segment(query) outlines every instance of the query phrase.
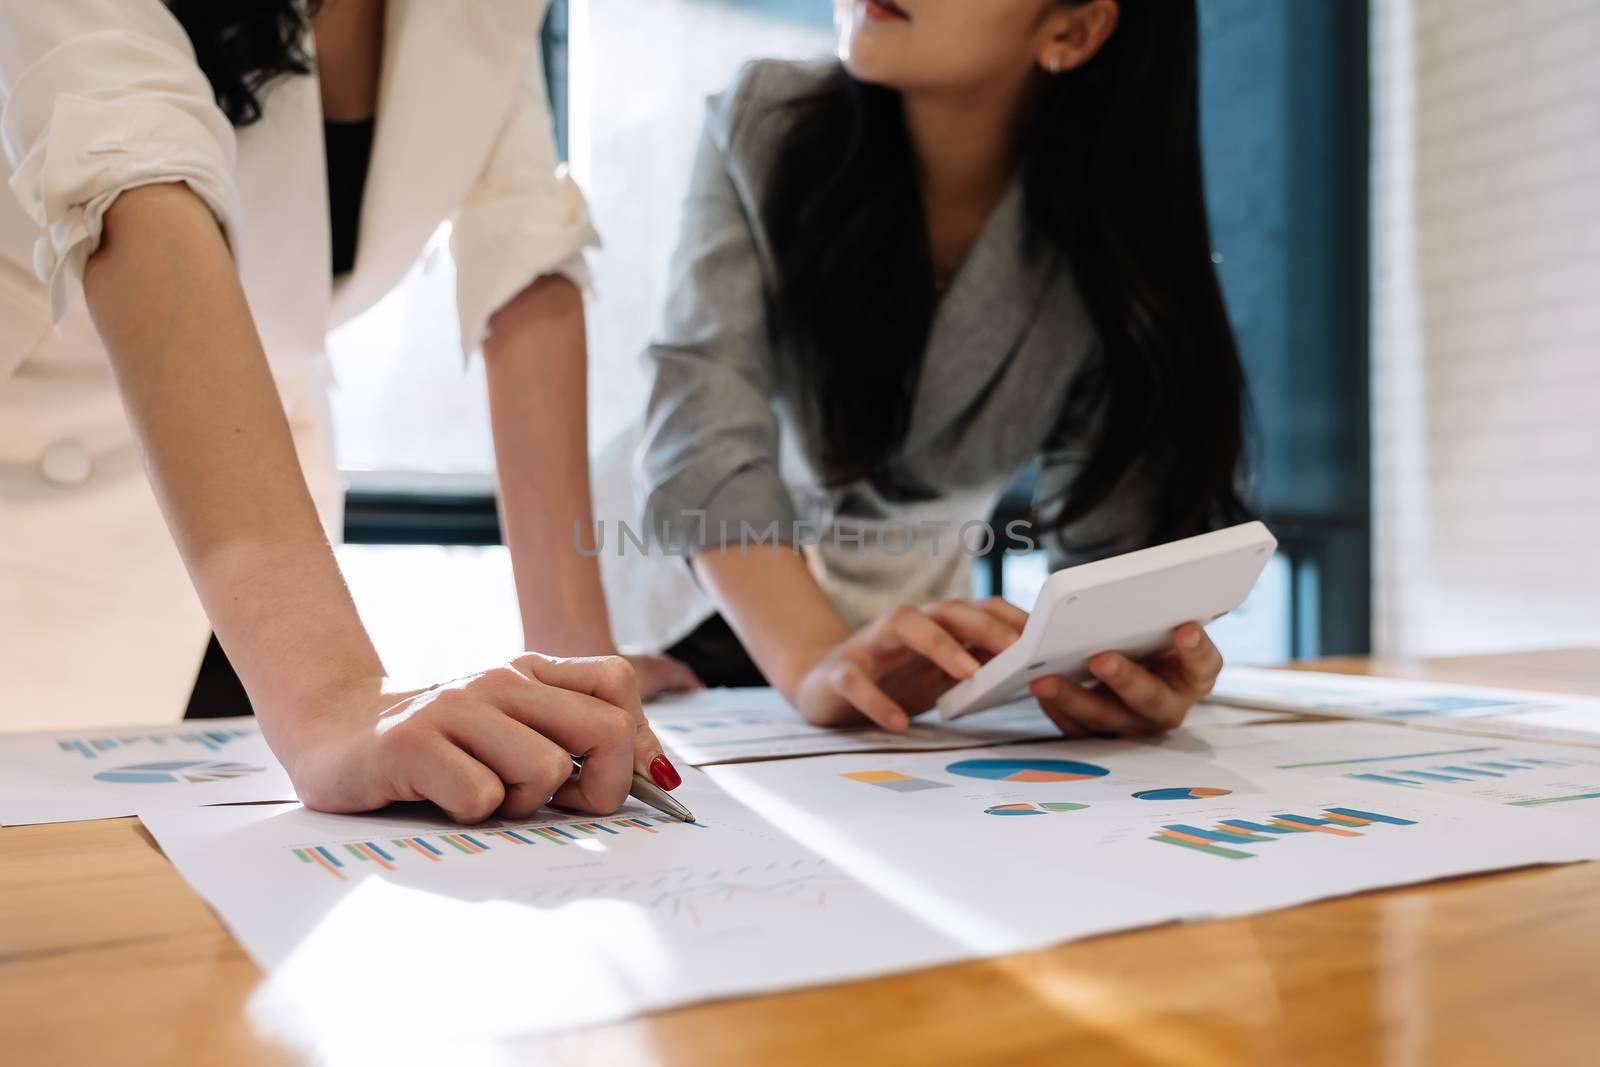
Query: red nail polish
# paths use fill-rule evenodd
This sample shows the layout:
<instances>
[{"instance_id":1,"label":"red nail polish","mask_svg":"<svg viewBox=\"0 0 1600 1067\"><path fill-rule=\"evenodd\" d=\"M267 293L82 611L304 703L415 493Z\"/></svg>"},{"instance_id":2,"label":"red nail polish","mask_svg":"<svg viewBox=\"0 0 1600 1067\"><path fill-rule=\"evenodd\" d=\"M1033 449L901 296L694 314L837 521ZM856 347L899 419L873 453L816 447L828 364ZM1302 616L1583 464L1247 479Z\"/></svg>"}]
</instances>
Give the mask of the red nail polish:
<instances>
[{"instance_id":1,"label":"red nail polish","mask_svg":"<svg viewBox=\"0 0 1600 1067\"><path fill-rule=\"evenodd\" d=\"M670 790L677 788L681 783L681 776L664 754L658 754L649 764L650 776L657 785L663 789Z\"/></svg>"}]
</instances>

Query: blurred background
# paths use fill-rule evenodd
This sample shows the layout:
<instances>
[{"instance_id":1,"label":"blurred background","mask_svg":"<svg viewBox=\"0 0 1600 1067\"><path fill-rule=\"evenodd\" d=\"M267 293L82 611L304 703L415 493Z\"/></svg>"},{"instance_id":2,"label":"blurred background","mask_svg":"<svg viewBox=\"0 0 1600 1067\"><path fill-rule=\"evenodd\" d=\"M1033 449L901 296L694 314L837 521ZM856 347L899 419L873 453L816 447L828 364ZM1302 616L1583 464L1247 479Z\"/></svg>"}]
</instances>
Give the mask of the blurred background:
<instances>
[{"instance_id":1,"label":"blurred background","mask_svg":"<svg viewBox=\"0 0 1600 1067\"><path fill-rule=\"evenodd\" d=\"M1600 642L1600 185L1600 7L1580 0L1295 0L1202 0L1202 132L1216 260L1250 379L1259 432L1254 502L1284 547L1246 607L1212 628L1232 663L1263 663L1342 653L1420 655ZM339 455L350 484L344 565L385 660L426 673L470 669L518 650L520 638L507 558L498 545L482 366L463 372L455 348L452 269L442 232L399 291L334 337ZM832 49L831 0L555 0L545 30L545 67L563 155L584 189L603 238L590 310L592 450L598 452L639 415L649 387L639 359L654 325L706 96L725 86L743 62L759 56L826 57ZM975 565L978 583L1027 606L1045 575L1042 557L998 554Z\"/></svg>"}]
</instances>

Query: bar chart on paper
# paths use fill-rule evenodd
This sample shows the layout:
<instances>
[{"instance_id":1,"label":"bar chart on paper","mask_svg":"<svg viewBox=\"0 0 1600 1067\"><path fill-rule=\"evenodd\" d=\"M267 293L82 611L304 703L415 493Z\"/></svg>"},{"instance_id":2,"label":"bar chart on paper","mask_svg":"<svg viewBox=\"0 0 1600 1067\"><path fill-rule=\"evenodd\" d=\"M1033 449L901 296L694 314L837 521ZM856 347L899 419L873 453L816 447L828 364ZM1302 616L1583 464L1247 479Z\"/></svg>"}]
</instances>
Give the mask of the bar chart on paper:
<instances>
[{"instance_id":1,"label":"bar chart on paper","mask_svg":"<svg viewBox=\"0 0 1600 1067\"><path fill-rule=\"evenodd\" d=\"M417 809L363 816L331 816L297 807L234 806L158 812L146 824L170 859L221 914L255 960L282 977L285 995L305 995L316 1011L345 996L370 1006L373 988L393 991L382 1003L396 1018L427 1011L470 1016L474 1032L506 1020L519 1031L554 1028L697 998L843 978L950 958L958 949L843 869L788 838L690 771L677 792L705 823L668 822L631 804L612 816L539 818L463 828ZM426 989L407 1010L394 1002Z\"/></svg>"},{"instance_id":2,"label":"bar chart on paper","mask_svg":"<svg viewBox=\"0 0 1600 1067\"><path fill-rule=\"evenodd\" d=\"M708 776L744 802L786 818L784 830L889 898L944 921L970 943L994 946L1052 942L1069 930L1118 923L1136 914L1159 919L1232 915L1383 886L1501 866L1600 853L1600 845L1582 824L1460 798L1348 780L1336 773L1289 774L1276 768L1294 755L1285 743L1250 747L1253 762L1245 768L1145 741L1098 740L1011 747L961 755L841 756L801 761L769 761L714 768ZM865 772L950 785L903 794L867 785L840 788L840 780ZM1368 725L1375 745L1392 744L1391 752L1419 752L1407 729ZM1356 738L1345 737L1333 754L1350 755Z\"/></svg>"},{"instance_id":3,"label":"bar chart on paper","mask_svg":"<svg viewBox=\"0 0 1600 1067\"><path fill-rule=\"evenodd\" d=\"M1419 791L1451 794L1519 808L1553 808L1569 815L1600 819L1600 754L1579 748L1557 749L1518 746L1501 748L1482 748L1459 758L1424 761L1401 760L1367 766L1345 773L1344 778L1369 784Z\"/></svg>"},{"instance_id":4,"label":"bar chart on paper","mask_svg":"<svg viewBox=\"0 0 1600 1067\"><path fill-rule=\"evenodd\" d=\"M653 814L584 821L547 822L385 837L377 835L368 838L324 843L309 843L290 846L288 850L300 863L344 881L352 874L376 870L395 871L399 862L436 863L453 857L474 856L496 849L512 849L531 846L561 847L642 833L654 834L684 828L705 829L704 823L687 824Z\"/></svg>"},{"instance_id":5,"label":"bar chart on paper","mask_svg":"<svg viewBox=\"0 0 1600 1067\"><path fill-rule=\"evenodd\" d=\"M1486 779L1505 779L1530 770L1545 770L1551 768L1569 768L1575 765L1567 760L1536 758L1517 758L1508 757L1497 760L1462 761L1419 768L1394 768L1379 772L1364 772L1349 774L1350 779L1377 783L1418 787L1433 783L1481 782Z\"/></svg>"},{"instance_id":6,"label":"bar chart on paper","mask_svg":"<svg viewBox=\"0 0 1600 1067\"><path fill-rule=\"evenodd\" d=\"M1520 739L1530 742L1600 746L1600 698L1573 694L1515 691L1382 678L1267 669L1229 667L1224 670L1210 699L1248 707L1311 712L1344 717L1375 719L1421 726L1426 729Z\"/></svg>"},{"instance_id":7,"label":"bar chart on paper","mask_svg":"<svg viewBox=\"0 0 1600 1067\"><path fill-rule=\"evenodd\" d=\"M1312 730L1290 725L1269 725L1231 732L1201 729L1192 732L1195 742L1214 750L1223 745L1230 763L1264 773L1283 773L1299 779L1315 778L1418 794L1449 795L1476 801L1522 807L1551 807L1570 815L1600 819L1600 753L1586 746L1542 744L1484 737L1454 737L1385 725L1358 722L1322 723Z\"/></svg>"},{"instance_id":8,"label":"bar chart on paper","mask_svg":"<svg viewBox=\"0 0 1600 1067\"><path fill-rule=\"evenodd\" d=\"M152 748L201 750L214 753L239 740L259 736L259 730L253 727L201 730L188 730L166 733L141 733L68 738L57 741L59 750L93 760L127 755L126 749L148 750Z\"/></svg>"},{"instance_id":9,"label":"bar chart on paper","mask_svg":"<svg viewBox=\"0 0 1600 1067\"><path fill-rule=\"evenodd\" d=\"M1418 719L1513 712L1556 699L1536 694L1516 694L1386 679L1295 671L1230 667L1220 676L1212 699L1253 707L1394 719Z\"/></svg>"},{"instance_id":10,"label":"bar chart on paper","mask_svg":"<svg viewBox=\"0 0 1600 1067\"><path fill-rule=\"evenodd\" d=\"M1220 820L1208 827L1182 823L1166 824L1150 837L1150 841L1181 847L1223 859L1236 860L1253 858L1258 854L1248 849L1252 846L1276 842L1285 835L1320 834L1338 838L1362 837L1370 828L1385 826L1415 826L1417 821L1364 810L1342 807L1329 807L1314 816L1278 814L1255 820L1233 818Z\"/></svg>"}]
</instances>

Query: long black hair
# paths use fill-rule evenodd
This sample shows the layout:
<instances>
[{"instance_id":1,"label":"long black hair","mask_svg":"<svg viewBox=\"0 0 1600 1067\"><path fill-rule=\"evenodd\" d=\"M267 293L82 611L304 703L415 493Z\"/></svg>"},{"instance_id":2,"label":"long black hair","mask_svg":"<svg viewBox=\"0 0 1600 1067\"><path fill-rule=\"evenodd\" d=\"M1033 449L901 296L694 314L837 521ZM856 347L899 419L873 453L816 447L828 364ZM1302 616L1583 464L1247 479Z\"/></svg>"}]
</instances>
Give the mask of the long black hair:
<instances>
[{"instance_id":1,"label":"long black hair","mask_svg":"<svg viewBox=\"0 0 1600 1067\"><path fill-rule=\"evenodd\" d=\"M248 126L261 118L261 93L268 84L280 76L310 73L312 65L303 43L310 17L320 5L321 0L166 0L168 8L182 25L196 54L198 64L210 83L218 105L235 127Z\"/></svg>"},{"instance_id":2,"label":"long black hair","mask_svg":"<svg viewBox=\"0 0 1600 1067\"><path fill-rule=\"evenodd\" d=\"M1088 380L1100 430L1084 467L1066 495L1042 508L1045 529L1060 530L1095 511L1136 467L1156 482L1150 537L1163 541L1242 519L1248 512L1241 496L1247 405L1239 356L1215 273L1203 192L1198 121L1198 42L1194 0L1121 0L1119 25L1097 55L1081 68L1049 77L1034 102L1020 141L1027 232L1065 252L1103 349L1104 363ZM900 461L937 300L916 166L898 92L856 80L840 67L816 91L788 104L787 125L762 210L778 268L773 330L793 343L804 400L816 427L824 479L835 486L865 478L891 499L923 495Z\"/></svg>"}]
</instances>

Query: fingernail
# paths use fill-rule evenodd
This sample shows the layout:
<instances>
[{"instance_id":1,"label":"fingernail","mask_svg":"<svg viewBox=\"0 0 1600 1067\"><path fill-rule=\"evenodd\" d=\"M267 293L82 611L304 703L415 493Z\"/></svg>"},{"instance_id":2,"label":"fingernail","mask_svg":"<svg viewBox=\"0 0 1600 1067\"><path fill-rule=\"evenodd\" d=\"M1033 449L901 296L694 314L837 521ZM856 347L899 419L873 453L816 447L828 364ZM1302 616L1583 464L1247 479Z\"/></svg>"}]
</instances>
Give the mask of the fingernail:
<instances>
[{"instance_id":1,"label":"fingernail","mask_svg":"<svg viewBox=\"0 0 1600 1067\"><path fill-rule=\"evenodd\" d=\"M676 789L681 783L681 776L664 754L659 754L649 763L649 770L652 780L660 787L667 790Z\"/></svg>"},{"instance_id":2,"label":"fingernail","mask_svg":"<svg viewBox=\"0 0 1600 1067\"><path fill-rule=\"evenodd\" d=\"M1048 677L1035 680L1032 684L1032 688L1036 697L1047 700L1058 700L1062 694L1063 689L1060 681L1053 677Z\"/></svg>"},{"instance_id":3,"label":"fingernail","mask_svg":"<svg viewBox=\"0 0 1600 1067\"><path fill-rule=\"evenodd\" d=\"M963 656L961 661L968 675L974 674L979 670L981 665L973 656L967 654Z\"/></svg>"},{"instance_id":4,"label":"fingernail","mask_svg":"<svg viewBox=\"0 0 1600 1067\"><path fill-rule=\"evenodd\" d=\"M1120 669L1120 665L1116 657L1107 655L1091 661L1090 668L1098 677L1105 678L1114 677Z\"/></svg>"},{"instance_id":5,"label":"fingernail","mask_svg":"<svg viewBox=\"0 0 1600 1067\"><path fill-rule=\"evenodd\" d=\"M1200 635L1197 629L1189 629L1181 632L1177 638L1177 643L1180 648L1191 650L1199 646L1200 640Z\"/></svg>"}]
</instances>

